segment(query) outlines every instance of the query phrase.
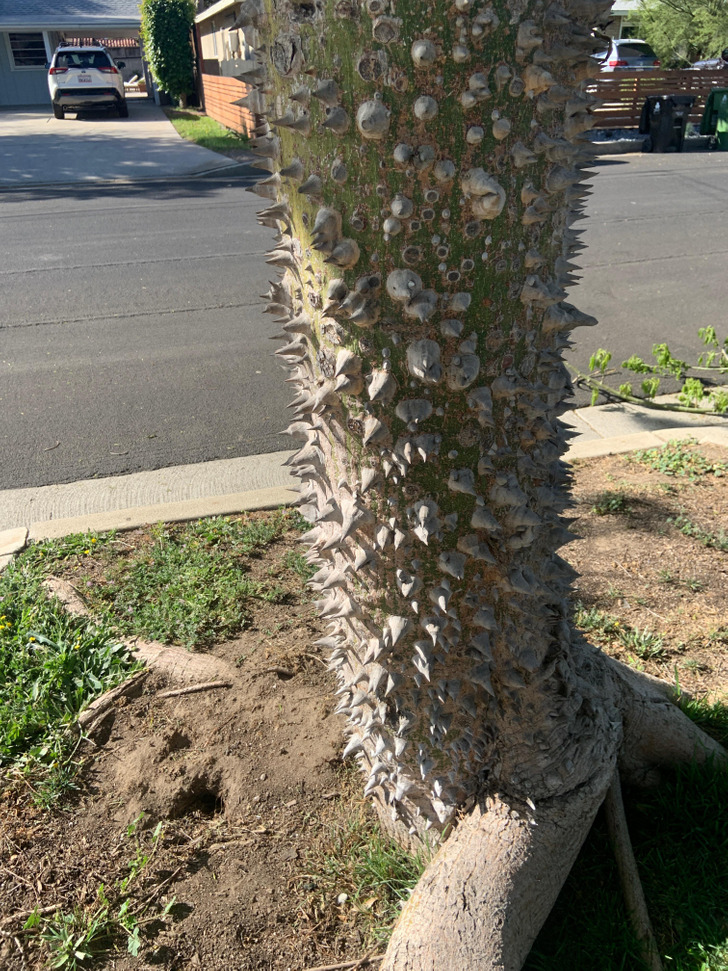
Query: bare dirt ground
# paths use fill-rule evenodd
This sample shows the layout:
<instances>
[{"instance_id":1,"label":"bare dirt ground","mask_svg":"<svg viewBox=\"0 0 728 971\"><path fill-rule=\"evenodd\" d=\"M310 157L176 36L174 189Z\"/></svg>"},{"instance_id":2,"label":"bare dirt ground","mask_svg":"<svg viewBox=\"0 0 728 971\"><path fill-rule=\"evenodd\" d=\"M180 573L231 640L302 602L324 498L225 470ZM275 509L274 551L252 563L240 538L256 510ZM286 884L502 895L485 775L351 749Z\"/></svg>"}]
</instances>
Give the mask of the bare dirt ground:
<instances>
[{"instance_id":1,"label":"bare dirt ground","mask_svg":"<svg viewBox=\"0 0 728 971\"><path fill-rule=\"evenodd\" d=\"M79 788L61 811L36 809L23 786L6 787L0 796L0 966L11 971L47 967L48 953L33 935L21 931L25 916L35 908L67 912L96 906L99 886L112 887L127 874L140 845L152 853L135 894L149 903L151 918L143 927L141 951L136 959L113 947L96 965L110 970L203 968L207 971L294 971L358 958L373 947L360 930L356 910L318 886L313 859L332 828L361 809L358 792L340 761L343 721L332 713L334 684L315 640L322 635L310 601L282 605L259 603L247 631L209 651L231 671L231 687L172 697L159 695L169 685L153 673L141 681L133 696L120 698L78 753L86 760ZM653 471L622 456L581 462L574 468L575 530L580 536L563 553L581 574L574 594L596 643L625 660L701 696L725 697L728 690L728 554L695 536L719 533L728 521L728 476L704 475L691 480ZM173 897L176 901L165 921L152 919ZM687 535L669 520L693 523L693 535ZM726 462L728 455L705 448L702 454ZM128 545L144 540L140 531L124 535ZM144 811L136 835L126 829ZM156 843L152 835L159 820L164 826Z\"/></svg>"}]
</instances>

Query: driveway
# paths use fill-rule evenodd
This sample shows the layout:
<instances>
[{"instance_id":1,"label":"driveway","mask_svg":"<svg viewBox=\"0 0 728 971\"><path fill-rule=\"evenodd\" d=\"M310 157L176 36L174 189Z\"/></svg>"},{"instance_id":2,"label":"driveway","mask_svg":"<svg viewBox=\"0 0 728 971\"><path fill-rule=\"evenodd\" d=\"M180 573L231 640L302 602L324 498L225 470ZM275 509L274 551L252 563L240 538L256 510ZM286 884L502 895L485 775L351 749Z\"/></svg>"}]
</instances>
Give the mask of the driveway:
<instances>
[{"instance_id":1,"label":"driveway","mask_svg":"<svg viewBox=\"0 0 728 971\"><path fill-rule=\"evenodd\" d=\"M129 118L120 119L114 114L97 111L68 116L62 120L55 119L50 106L21 109L0 110L0 189L56 184L131 181L142 179L183 178L234 167L237 162L181 139L161 109L149 98L128 98Z\"/></svg>"}]
</instances>

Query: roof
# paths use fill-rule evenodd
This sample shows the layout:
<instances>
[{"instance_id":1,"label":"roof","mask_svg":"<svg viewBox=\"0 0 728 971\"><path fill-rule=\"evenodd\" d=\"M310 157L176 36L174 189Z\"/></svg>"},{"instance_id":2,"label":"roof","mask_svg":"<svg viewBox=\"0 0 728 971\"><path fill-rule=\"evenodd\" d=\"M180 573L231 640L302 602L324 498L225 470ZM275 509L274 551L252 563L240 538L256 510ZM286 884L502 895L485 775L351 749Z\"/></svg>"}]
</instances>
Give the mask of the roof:
<instances>
[{"instance_id":1,"label":"roof","mask_svg":"<svg viewBox=\"0 0 728 971\"><path fill-rule=\"evenodd\" d=\"M642 0L615 0L612 6L612 14L616 16L626 16L637 11L641 5Z\"/></svg>"},{"instance_id":2,"label":"roof","mask_svg":"<svg viewBox=\"0 0 728 971\"><path fill-rule=\"evenodd\" d=\"M201 23L229 9L240 7L240 0L218 0L200 13L195 16L195 23Z\"/></svg>"},{"instance_id":3,"label":"roof","mask_svg":"<svg viewBox=\"0 0 728 971\"><path fill-rule=\"evenodd\" d=\"M138 29L140 22L139 0L0 0L0 30L78 29L93 28L97 31L101 28Z\"/></svg>"}]
</instances>

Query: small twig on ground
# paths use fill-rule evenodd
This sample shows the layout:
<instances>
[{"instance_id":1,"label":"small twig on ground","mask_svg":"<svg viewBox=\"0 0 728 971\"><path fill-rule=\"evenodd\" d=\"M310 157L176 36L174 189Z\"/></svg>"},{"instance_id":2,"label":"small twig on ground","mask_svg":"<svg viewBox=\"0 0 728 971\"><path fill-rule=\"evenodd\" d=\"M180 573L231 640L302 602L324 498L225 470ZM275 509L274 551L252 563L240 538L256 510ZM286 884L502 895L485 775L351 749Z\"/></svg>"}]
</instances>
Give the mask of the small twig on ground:
<instances>
[{"instance_id":1,"label":"small twig on ground","mask_svg":"<svg viewBox=\"0 0 728 971\"><path fill-rule=\"evenodd\" d=\"M187 864L181 864L165 879L152 889L150 893L146 895L141 904L145 905L149 903L156 897L157 897L164 887L170 883L184 868Z\"/></svg>"},{"instance_id":2,"label":"small twig on ground","mask_svg":"<svg viewBox=\"0 0 728 971\"><path fill-rule=\"evenodd\" d=\"M12 878L21 882L34 889L34 884L29 880L19 874L16 873L3 865L0 865L0 870L12 877Z\"/></svg>"},{"instance_id":3,"label":"small twig on ground","mask_svg":"<svg viewBox=\"0 0 728 971\"><path fill-rule=\"evenodd\" d=\"M328 662L323 658L315 654L308 652L304 655L318 661L322 664L328 669Z\"/></svg>"},{"instance_id":4,"label":"small twig on ground","mask_svg":"<svg viewBox=\"0 0 728 971\"><path fill-rule=\"evenodd\" d=\"M642 609L643 609L650 613L657 618L662 621L666 621L666 618L660 615L650 608L645 605L642 605Z\"/></svg>"},{"instance_id":5,"label":"small twig on ground","mask_svg":"<svg viewBox=\"0 0 728 971\"><path fill-rule=\"evenodd\" d=\"M272 673L284 678L292 678L295 676L296 672L281 666L271 666L262 670L261 674L267 674Z\"/></svg>"},{"instance_id":6,"label":"small twig on ground","mask_svg":"<svg viewBox=\"0 0 728 971\"><path fill-rule=\"evenodd\" d=\"M231 716L210 732L211 736L216 734L233 721L239 714L236 710Z\"/></svg>"},{"instance_id":7,"label":"small twig on ground","mask_svg":"<svg viewBox=\"0 0 728 971\"><path fill-rule=\"evenodd\" d=\"M358 960L326 965L307 969L307 971L339 971L339 969L351 969L362 968L369 964L382 961L386 955L382 954L376 955L369 953Z\"/></svg>"},{"instance_id":8,"label":"small twig on ground","mask_svg":"<svg viewBox=\"0 0 728 971\"><path fill-rule=\"evenodd\" d=\"M624 808L619 776L617 772L607 793L604 804L608 831L616 861L626 905L634 932L638 940L645 965L652 971L664 971L649 915L630 839Z\"/></svg>"},{"instance_id":9,"label":"small twig on ground","mask_svg":"<svg viewBox=\"0 0 728 971\"><path fill-rule=\"evenodd\" d=\"M214 682L209 682L192 685L182 688L163 691L158 693L158 698L165 698L181 696L215 689L232 687L232 683L228 681L216 681Z\"/></svg>"},{"instance_id":10,"label":"small twig on ground","mask_svg":"<svg viewBox=\"0 0 728 971\"><path fill-rule=\"evenodd\" d=\"M20 955L21 967L24 971L28 968L24 949L20 940L16 935L13 935L13 941Z\"/></svg>"},{"instance_id":11,"label":"small twig on ground","mask_svg":"<svg viewBox=\"0 0 728 971\"><path fill-rule=\"evenodd\" d=\"M78 715L78 725L82 729L96 722L100 715L105 714L118 698L128 694L142 680L147 677L149 670L144 670L136 674L131 678L101 695Z\"/></svg>"},{"instance_id":12,"label":"small twig on ground","mask_svg":"<svg viewBox=\"0 0 728 971\"><path fill-rule=\"evenodd\" d=\"M617 565L628 575L626 576L632 577L635 575L646 582L646 578L636 570L632 573L621 563L617 561Z\"/></svg>"},{"instance_id":13,"label":"small twig on ground","mask_svg":"<svg viewBox=\"0 0 728 971\"><path fill-rule=\"evenodd\" d=\"M55 904L40 908L35 908L31 910L22 911L0 918L0 924L10 924L21 920L25 921L29 917L34 914L43 915L55 912L60 909L61 904Z\"/></svg>"}]
</instances>

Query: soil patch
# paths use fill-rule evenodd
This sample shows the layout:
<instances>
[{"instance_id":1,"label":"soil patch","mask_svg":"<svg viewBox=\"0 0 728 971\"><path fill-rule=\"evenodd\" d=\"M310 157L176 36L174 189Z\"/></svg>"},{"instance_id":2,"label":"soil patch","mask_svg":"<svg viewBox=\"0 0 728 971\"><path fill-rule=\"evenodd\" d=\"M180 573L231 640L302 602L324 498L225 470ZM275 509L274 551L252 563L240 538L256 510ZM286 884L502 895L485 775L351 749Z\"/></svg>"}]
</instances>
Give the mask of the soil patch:
<instances>
[{"instance_id":1,"label":"soil patch","mask_svg":"<svg viewBox=\"0 0 728 971\"><path fill-rule=\"evenodd\" d=\"M575 585L576 619L594 642L622 660L674 683L677 679L682 690L719 700L728 690L728 474L681 476L653 470L629 456L608 456L575 464L573 490L575 504L573 530L580 537L563 549L562 554L581 575ZM726 462L726 451L716 446L702 446L699 452L711 462Z\"/></svg>"},{"instance_id":2,"label":"soil patch","mask_svg":"<svg viewBox=\"0 0 728 971\"><path fill-rule=\"evenodd\" d=\"M10 971L47 967L47 954L12 916L55 906L67 913L94 908L100 884L110 888L129 873L129 862L142 844L154 847L135 894L164 905L175 899L167 919L145 924L138 958L113 949L95 965L119 970L203 968L207 971L294 971L364 955L371 947L351 906L334 893L320 893L311 857L333 827L362 810L359 785L341 765L343 720L333 713L335 684L315 639L325 634L308 597L303 594L279 603L256 601L241 635L205 650L232 672L229 687L169 697L160 694L171 686L155 673L140 680L132 695L119 698L77 753L86 760L77 791L64 810L49 812L36 808L22 785L5 786L0 796L0 965ZM705 541L728 523L728 476L703 475L691 480L665 474L621 456L579 462L574 469L574 530L580 535L562 553L581 574L576 584L577 618L592 639L614 655L697 694L723 698L728 690L728 554ZM122 537L130 550L148 542L148 530L137 530ZM275 547L279 558L296 547L291 533ZM727 453L705 447L702 454L726 462ZM86 580L98 582L98 567L89 562ZM153 842L154 825L162 821L161 835ZM72 582L81 584L85 577L75 569Z\"/></svg>"}]
</instances>

